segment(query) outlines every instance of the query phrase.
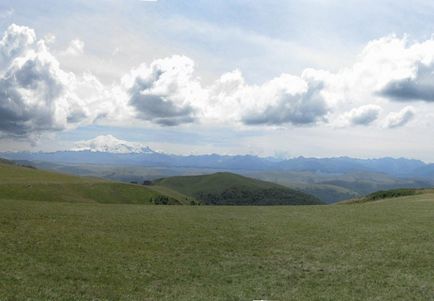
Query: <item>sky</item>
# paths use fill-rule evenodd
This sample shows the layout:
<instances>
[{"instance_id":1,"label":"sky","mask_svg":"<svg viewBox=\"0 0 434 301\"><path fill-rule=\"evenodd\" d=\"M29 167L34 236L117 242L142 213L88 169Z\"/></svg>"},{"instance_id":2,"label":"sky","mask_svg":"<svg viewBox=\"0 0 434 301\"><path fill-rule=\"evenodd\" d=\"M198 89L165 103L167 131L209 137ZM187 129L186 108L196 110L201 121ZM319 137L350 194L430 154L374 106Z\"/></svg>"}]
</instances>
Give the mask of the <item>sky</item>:
<instances>
[{"instance_id":1,"label":"sky","mask_svg":"<svg viewBox=\"0 0 434 301\"><path fill-rule=\"evenodd\" d=\"M430 1L345 1L323 0L283 1L242 0L188 1L161 0L153 1L128 0L58 1L0 0L0 151L53 151L73 148L78 141L89 140L101 135L112 135L120 139L142 143L160 151L179 154L250 154L288 158L297 156L316 157L348 156L362 158L386 157L409 157L434 162L434 4Z\"/></svg>"}]
</instances>

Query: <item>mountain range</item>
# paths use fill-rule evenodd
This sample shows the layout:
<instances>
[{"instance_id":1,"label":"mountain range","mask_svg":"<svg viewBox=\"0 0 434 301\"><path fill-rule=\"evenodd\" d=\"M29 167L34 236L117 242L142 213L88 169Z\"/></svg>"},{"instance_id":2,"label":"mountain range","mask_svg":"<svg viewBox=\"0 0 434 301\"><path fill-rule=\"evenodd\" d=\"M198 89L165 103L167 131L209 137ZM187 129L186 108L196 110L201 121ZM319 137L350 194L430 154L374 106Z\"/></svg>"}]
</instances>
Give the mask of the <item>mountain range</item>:
<instances>
[{"instance_id":1,"label":"mountain range","mask_svg":"<svg viewBox=\"0 0 434 301\"><path fill-rule=\"evenodd\" d=\"M95 138L91 140L78 142L69 150L53 152L12 152L0 153L0 157L40 168L86 176L100 177L123 182L139 182L174 176L199 175L209 174L217 172L231 172L258 179L272 182L313 195L322 201L328 203L366 195L379 190L401 188L422 188L434 186L434 164L429 164L419 160L403 158L391 158L361 159L346 157L324 158L313 158L299 157L282 160L270 157L262 157L251 155L220 155L216 154L200 155L176 155L155 151L143 144L118 139L109 135Z\"/></svg>"},{"instance_id":2,"label":"mountain range","mask_svg":"<svg viewBox=\"0 0 434 301\"><path fill-rule=\"evenodd\" d=\"M190 168L204 168L228 170L241 170L308 171L320 173L334 173L369 172L382 173L396 177L407 177L431 180L434 176L434 164L428 164L419 160L400 158L359 159L347 157L321 158L311 158L299 157L282 160L270 157L266 158L252 155L220 155L216 154L200 155L174 155L155 151L143 144L118 139L110 135L105 136L99 136L91 140L78 142L70 150L51 152L12 152L0 153L1 157L12 160L44 161L53 163L84 164L107 164L111 165L161 167Z\"/></svg>"}]
</instances>

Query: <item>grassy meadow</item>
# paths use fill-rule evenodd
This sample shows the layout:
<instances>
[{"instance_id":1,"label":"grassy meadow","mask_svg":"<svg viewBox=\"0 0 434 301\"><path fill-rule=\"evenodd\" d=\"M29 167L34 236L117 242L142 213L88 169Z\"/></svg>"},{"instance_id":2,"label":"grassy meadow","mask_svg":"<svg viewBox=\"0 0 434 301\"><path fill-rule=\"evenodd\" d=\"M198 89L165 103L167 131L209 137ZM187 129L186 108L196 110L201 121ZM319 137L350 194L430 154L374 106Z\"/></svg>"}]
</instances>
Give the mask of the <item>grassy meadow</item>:
<instances>
[{"instance_id":1,"label":"grassy meadow","mask_svg":"<svg viewBox=\"0 0 434 301\"><path fill-rule=\"evenodd\" d=\"M247 300L260 299L285 300L434 300L434 195L429 193L360 204L325 206L266 207L150 206L135 205L7 200L0 199L0 300Z\"/></svg>"},{"instance_id":2,"label":"grassy meadow","mask_svg":"<svg viewBox=\"0 0 434 301\"><path fill-rule=\"evenodd\" d=\"M87 177L81 177L30 168L23 167L12 164L12 162L6 163L0 161L0 198L5 199L11 199L41 201L83 202L104 203L137 204L153 204L153 201L162 198L167 198L173 204L190 204L191 198L186 196L181 193L173 191L169 188L154 186L146 186L131 184L114 182L109 180Z\"/></svg>"}]
</instances>

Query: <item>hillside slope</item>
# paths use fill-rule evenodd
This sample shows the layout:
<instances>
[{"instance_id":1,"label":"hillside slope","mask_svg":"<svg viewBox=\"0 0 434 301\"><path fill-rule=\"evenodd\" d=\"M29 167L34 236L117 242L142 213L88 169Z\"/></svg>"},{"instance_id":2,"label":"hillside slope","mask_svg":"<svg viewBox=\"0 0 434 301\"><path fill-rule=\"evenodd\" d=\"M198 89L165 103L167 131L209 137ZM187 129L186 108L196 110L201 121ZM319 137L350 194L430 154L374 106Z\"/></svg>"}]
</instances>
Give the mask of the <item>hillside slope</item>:
<instances>
[{"instance_id":1,"label":"hillside slope","mask_svg":"<svg viewBox=\"0 0 434 301\"><path fill-rule=\"evenodd\" d=\"M380 201L393 201L393 199L401 198L410 197L421 195L427 196L433 198L434 194L434 189L394 189L390 190L381 190L370 194L365 196L365 197L346 200L338 203L339 204L360 204L373 202Z\"/></svg>"},{"instance_id":2,"label":"hillside slope","mask_svg":"<svg viewBox=\"0 0 434 301\"><path fill-rule=\"evenodd\" d=\"M168 193L163 192L149 187L145 187L138 185L120 183L94 178L73 176L64 174L45 171L16 165L12 162L4 161L0 161L0 199L25 200L48 201L85 202L139 204L177 204L188 203L188 197L180 194Z\"/></svg>"},{"instance_id":3,"label":"hillside slope","mask_svg":"<svg viewBox=\"0 0 434 301\"><path fill-rule=\"evenodd\" d=\"M166 187L195 198L206 204L219 205L301 205L322 204L319 200L313 196L276 184L246 177L230 173L215 173L215 174L195 176L184 176L165 178L154 181L154 185Z\"/></svg>"},{"instance_id":4,"label":"hillside slope","mask_svg":"<svg viewBox=\"0 0 434 301\"><path fill-rule=\"evenodd\" d=\"M366 195L382 190L400 189L404 188L409 189L427 188L432 186L431 182L416 179L396 178L382 173L362 172L354 172L342 174L320 173L305 171L269 171L267 172L257 172L244 174L244 175L266 181L272 182L313 195L326 203L333 203L354 198L360 198Z\"/></svg>"}]
</instances>

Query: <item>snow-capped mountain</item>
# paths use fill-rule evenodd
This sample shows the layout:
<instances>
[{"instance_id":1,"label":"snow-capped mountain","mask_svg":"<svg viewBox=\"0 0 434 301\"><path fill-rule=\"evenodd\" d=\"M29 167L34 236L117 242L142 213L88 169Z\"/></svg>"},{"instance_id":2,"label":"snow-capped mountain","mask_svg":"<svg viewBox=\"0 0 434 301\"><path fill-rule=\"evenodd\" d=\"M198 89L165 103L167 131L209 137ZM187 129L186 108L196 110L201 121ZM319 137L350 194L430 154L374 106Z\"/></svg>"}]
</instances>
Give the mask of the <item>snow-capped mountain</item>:
<instances>
[{"instance_id":1,"label":"snow-capped mountain","mask_svg":"<svg viewBox=\"0 0 434 301\"><path fill-rule=\"evenodd\" d=\"M151 153L155 153L152 149L140 143L135 142L131 142L119 139L111 135L102 135L90 140L76 142L73 147L72 151L81 151L100 152L120 154L135 153L144 153L148 154Z\"/></svg>"}]
</instances>

